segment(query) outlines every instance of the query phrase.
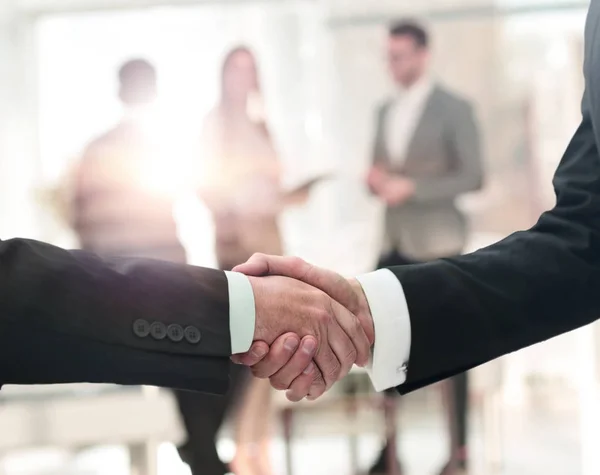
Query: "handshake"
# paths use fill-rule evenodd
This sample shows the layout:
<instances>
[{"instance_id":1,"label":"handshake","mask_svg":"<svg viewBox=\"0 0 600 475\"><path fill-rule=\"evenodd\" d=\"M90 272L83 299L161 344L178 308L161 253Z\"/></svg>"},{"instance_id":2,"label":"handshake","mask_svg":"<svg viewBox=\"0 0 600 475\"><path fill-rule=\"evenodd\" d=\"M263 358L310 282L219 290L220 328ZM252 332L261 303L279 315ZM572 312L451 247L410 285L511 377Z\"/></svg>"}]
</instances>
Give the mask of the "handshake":
<instances>
[{"instance_id":1,"label":"handshake","mask_svg":"<svg viewBox=\"0 0 600 475\"><path fill-rule=\"evenodd\" d=\"M233 269L248 276L254 293L256 316L253 344L247 353L232 356L232 362L250 367L257 378L268 378L275 389L287 391L286 395L289 400L296 402L306 398L314 400L321 396L337 381L347 375L353 364L365 366L369 363L371 350L375 338L373 321L367 300L359 282L354 279L348 280L334 272L316 267L298 258L270 256L256 254L247 262Z\"/></svg>"}]
</instances>

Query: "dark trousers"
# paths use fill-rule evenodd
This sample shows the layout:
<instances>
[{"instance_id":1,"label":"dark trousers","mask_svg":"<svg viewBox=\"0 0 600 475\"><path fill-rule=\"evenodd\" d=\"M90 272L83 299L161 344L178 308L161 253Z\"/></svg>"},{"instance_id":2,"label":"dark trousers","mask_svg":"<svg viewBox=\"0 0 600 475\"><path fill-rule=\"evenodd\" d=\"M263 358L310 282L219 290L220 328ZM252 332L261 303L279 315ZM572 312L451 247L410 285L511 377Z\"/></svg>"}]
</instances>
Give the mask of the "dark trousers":
<instances>
[{"instance_id":1,"label":"dark trousers","mask_svg":"<svg viewBox=\"0 0 600 475\"><path fill-rule=\"evenodd\" d=\"M450 395L449 407L451 418L451 428L452 432L451 437L453 441L454 449L460 450L466 447L467 439L468 394L468 378L467 373L463 373L450 379ZM403 256L397 252L393 252L383 257L382 257L378 264L378 268L415 264L419 263ZM394 388L386 391L386 395L398 395L397 391Z\"/></svg>"},{"instance_id":2,"label":"dark trousers","mask_svg":"<svg viewBox=\"0 0 600 475\"><path fill-rule=\"evenodd\" d=\"M187 441L178 449L182 460L189 465L193 475L224 475L229 472L226 465L220 460L216 446L216 437L225 419L235 407L244 394L251 377L249 369L243 366L231 364L230 375L231 382L229 392L224 396L184 391L175 391L176 396L184 425L187 432Z\"/></svg>"},{"instance_id":3,"label":"dark trousers","mask_svg":"<svg viewBox=\"0 0 600 475\"><path fill-rule=\"evenodd\" d=\"M244 366L230 363L230 386L226 395L216 395L184 391L175 391L180 413L187 433L187 441L179 449L180 458L190 466L192 475L224 475L230 472L227 466L221 460L218 454L216 444L216 438L221 427L228 416L234 412L237 407L242 401L252 377L250 369ZM220 268L224 270L231 270L232 266L223 266L221 262Z\"/></svg>"}]
</instances>

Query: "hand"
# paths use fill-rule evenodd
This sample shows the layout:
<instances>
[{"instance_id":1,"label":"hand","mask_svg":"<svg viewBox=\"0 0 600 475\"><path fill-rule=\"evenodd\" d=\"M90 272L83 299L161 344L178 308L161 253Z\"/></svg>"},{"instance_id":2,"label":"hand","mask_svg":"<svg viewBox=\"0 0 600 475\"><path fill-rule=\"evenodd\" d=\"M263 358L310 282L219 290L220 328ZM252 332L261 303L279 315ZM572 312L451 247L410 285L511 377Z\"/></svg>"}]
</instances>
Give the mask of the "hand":
<instances>
[{"instance_id":1,"label":"hand","mask_svg":"<svg viewBox=\"0 0 600 475\"><path fill-rule=\"evenodd\" d=\"M235 363L251 367L252 371L255 376L263 379L270 378L271 384L276 390L287 390L286 397L293 402L297 402L301 400L311 391L315 399L325 392L325 382L320 371L315 364L313 359L317 345L316 339L310 335L301 339L295 333L287 333L277 338L270 347L265 342L255 341L249 352L232 356L231 360Z\"/></svg>"},{"instance_id":2,"label":"hand","mask_svg":"<svg viewBox=\"0 0 600 475\"><path fill-rule=\"evenodd\" d=\"M303 399L307 394L306 388L316 387L320 390L319 395L325 391L325 383L319 370L314 363L313 359L317 345L316 339L310 335L301 340L295 333L286 333L275 340L271 346L264 342L255 341L247 353L234 355L230 358L234 363L249 366L257 377L266 378L271 378L271 383L274 388L280 390L288 390L286 396L291 402L297 402ZM256 366L262 362L261 367ZM286 367L281 369L282 364Z\"/></svg>"},{"instance_id":3,"label":"hand","mask_svg":"<svg viewBox=\"0 0 600 475\"><path fill-rule=\"evenodd\" d=\"M382 167L378 166L371 167L367 176L367 184L371 191L378 195L382 189L384 185L388 179L388 175L386 171Z\"/></svg>"},{"instance_id":4,"label":"hand","mask_svg":"<svg viewBox=\"0 0 600 475\"><path fill-rule=\"evenodd\" d=\"M323 377L325 390L347 374L353 364L366 365L369 360L371 342L358 318L347 309L320 290L298 280L279 276L268 276L264 277L249 277L254 292L256 311L256 323L254 339L272 345L279 336L291 331L300 337L314 336L316 340L308 339L303 341L303 349L313 343L314 348L307 349ZM307 368L305 364L295 375L287 367L283 375L291 374L296 377ZM270 377L288 362L284 361L270 374L261 373L263 377ZM267 355L261 365L268 368L270 360ZM287 389L282 382L279 389ZM293 381L288 381L288 388ZM261 372L260 365L257 371ZM283 379L280 373L278 378ZM292 357L293 363L297 361Z\"/></svg>"},{"instance_id":5,"label":"hand","mask_svg":"<svg viewBox=\"0 0 600 475\"><path fill-rule=\"evenodd\" d=\"M301 259L290 257L279 257L256 254L247 262L234 270L250 275L281 274L301 280L313 286L322 290L335 300L353 312L358 318L369 340L371 346L374 342L374 327L368 304L362 288L356 279L347 280L336 273L310 265ZM298 400L310 393L310 398L314 399L322 394L325 388L320 386L318 374L313 378L312 387L305 373L299 376L306 367L311 361L306 355L298 357L298 351L295 356L294 368L290 368L284 355L274 357L270 355L275 351L273 345L269 354L269 358L254 364L247 353L245 363L253 366L254 375L271 378L271 382L274 387L280 387L293 376L298 376L288 394L289 399ZM287 379L283 381L279 377L279 373L285 374ZM304 367L298 360L305 361Z\"/></svg>"},{"instance_id":6,"label":"hand","mask_svg":"<svg viewBox=\"0 0 600 475\"><path fill-rule=\"evenodd\" d=\"M415 185L413 181L403 176L397 176L395 177L390 177L383 186L379 196L385 201L388 206L397 206L403 204L414 195L415 189Z\"/></svg>"}]
</instances>

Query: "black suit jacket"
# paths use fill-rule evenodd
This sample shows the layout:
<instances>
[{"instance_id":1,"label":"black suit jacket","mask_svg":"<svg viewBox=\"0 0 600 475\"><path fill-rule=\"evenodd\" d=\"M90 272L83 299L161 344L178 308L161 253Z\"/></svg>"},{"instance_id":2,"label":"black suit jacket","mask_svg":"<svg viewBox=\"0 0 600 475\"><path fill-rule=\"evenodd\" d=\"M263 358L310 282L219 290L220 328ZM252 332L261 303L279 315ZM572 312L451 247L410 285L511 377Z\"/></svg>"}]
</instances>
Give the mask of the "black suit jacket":
<instances>
[{"instance_id":1,"label":"black suit jacket","mask_svg":"<svg viewBox=\"0 0 600 475\"><path fill-rule=\"evenodd\" d=\"M600 0L592 0L586 27L585 71L586 87L582 105L582 121L562 158L554 179L557 202L555 208L544 214L532 229L514 234L499 243L469 255L412 266L393 268L404 289L410 314L412 329L412 343L406 384L398 389L407 392L464 371L503 355L593 322L600 316L600 157L598 147L600 140L600 43L591 41L600 23Z\"/></svg>"},{"instance_id":2,"label":"black suit jacket","mask_svg":"<svg viewBox=\"0 0 600 475\"><path fill-rule=\"evenodd\" d=\"M227 390L230 348L228 286L226 276L221 271L143 259L122 259L104 260L92 254L79 251L70 252L35 241L17 239L0 242L0 384L33 384L77 382L114 383L129 385L143 384L220 393Z\"/></svg>"}]
</instances>

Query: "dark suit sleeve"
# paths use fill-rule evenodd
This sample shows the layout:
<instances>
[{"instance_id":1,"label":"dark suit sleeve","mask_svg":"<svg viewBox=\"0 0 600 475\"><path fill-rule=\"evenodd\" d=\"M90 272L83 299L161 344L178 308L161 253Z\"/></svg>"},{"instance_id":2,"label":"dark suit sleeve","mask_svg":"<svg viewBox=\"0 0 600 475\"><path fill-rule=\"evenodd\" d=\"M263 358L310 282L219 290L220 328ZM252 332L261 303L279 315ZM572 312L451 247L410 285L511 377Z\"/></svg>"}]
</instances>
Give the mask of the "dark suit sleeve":
<instances>
[{"instance_id":1,"label":"dark suit sleeve","mask_svg":"<svg viewBox=\"0 0 600 475\"><path fill-rule=\"evenodd\" d=\"M69 252L37 241L17 239L0 242L0 383L25 384L83 382L101 382L125 384L144 384L223 393L228 385L228 358L230 350L228 283L225 274L220 271L143 259L101 259L95 255L78 251Z\"/></svg>"},{"instance_id":2,"label":"dark suit sleeve","mask_svg":"<svg viewBox=\"0 0 600 475\"><path fill-rule=\"evenodd\" d=\"M412 330L411 352L406 384L399 388L401 392L408 392L464 371L503 355L593 322L600 314L600 160L590 113L585 107L582 121L564 155L554 178L557 201L555 208L543 215L532 229L514 234L499 243L469 255L412 266L392 268L404 288L410 315Z\"/></svg>"}]
</instances>

